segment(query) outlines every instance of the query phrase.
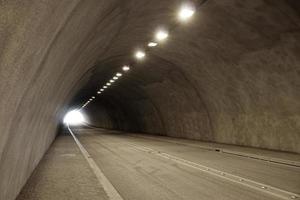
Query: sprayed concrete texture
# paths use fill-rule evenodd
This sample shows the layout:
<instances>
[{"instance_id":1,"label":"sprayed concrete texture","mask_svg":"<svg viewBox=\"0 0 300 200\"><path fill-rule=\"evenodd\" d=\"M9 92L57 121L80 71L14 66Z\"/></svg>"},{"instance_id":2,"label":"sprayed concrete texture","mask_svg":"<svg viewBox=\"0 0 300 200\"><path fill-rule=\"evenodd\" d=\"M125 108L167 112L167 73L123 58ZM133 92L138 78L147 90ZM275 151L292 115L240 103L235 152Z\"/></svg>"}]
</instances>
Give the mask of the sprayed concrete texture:
<instances>
[{"instance_id":1,"label":"sprayed concrete texture","mask_svg":"<svg viewBox=\"0 0 300 200\"><path fill-rule=\"evenodd\" d=\"M228 0L224 1L208 0L199 7L193 20L189 23L179 25L172 29L167 42L152 50L143 62L135 63L130 73L85 110L89 115L90 123L97 126L215 142L294 152L300 153L300 29L299 0ZM154 30L159 26L167 26L175 21L174 15L182 1L178 0L128 0L124 1L110 0L74 0L70 1L52 0L1 0L0 5L0 149L0 199L10 200L14 199L54 139L58 125L68 106L82 104L124 64L130 60L135 49L144 45L153 38Z\"/></svg>"},{"instance_id":2,"label":"sprayed concrete texture","mask_svg":"<svg viewBox=\"0 0 300 200\"><path fill-rule=\"evenodd\" d=\"M99 184L97 179L79 150L71 136L59 136L49 150L45 155L21 192L16 200L62 200L66 199L85 200L94 200L98 199L107 200L108 198L103 189Z\"/></svg>"}]
</instances>

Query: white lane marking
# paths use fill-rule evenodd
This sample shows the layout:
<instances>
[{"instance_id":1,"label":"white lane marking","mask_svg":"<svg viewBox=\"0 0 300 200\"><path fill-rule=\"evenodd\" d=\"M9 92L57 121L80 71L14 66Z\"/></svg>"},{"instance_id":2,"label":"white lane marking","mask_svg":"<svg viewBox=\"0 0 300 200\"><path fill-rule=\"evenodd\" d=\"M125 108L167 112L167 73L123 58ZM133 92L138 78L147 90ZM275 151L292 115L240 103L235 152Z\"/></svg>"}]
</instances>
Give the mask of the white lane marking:
<instances>
[{"instance_id":1,"label":"white lane marking","mask_svg":"<svg viewBox=\"0 0 300 200\"><path fill-rule=\"evenodd\" d=\"M299 198L299 194L294 193L284 190L268 185L264 184L248 179L238 176L212 168L193 162L162 152L154 150L150 148L142 146L138 146L131 143L128 143L129 145L138 150L156 155L173 161L186 166L191 167L195 169L200 170L204 172L233 182L239 184L249 187L253 189L261 191L286 200Z\"/></svg>"},{"instance_id":2,"label":"white lane marking","mask_svg":"<svg viewBox=\"0 0 300 200\"><path fill-rule=\"evenodd\" d=\"M100 184L103 188L105 192L110 200L123 200L123 199L119 193L105 176L101 170L97 165L90 155L77 138L68 125L68 129L70 133L75 141L84 157L87 161L97 178Z\"/></svg>"},{"instance_id":3,"label":"white lane marking","mask_svg":"<svg viewBox=\"0 0 300 200\"><path fill-rule=\"evenodd\" d=\"M278 158L273 158L268 156L258 155L250 153L246 153L233 150L229 150L225 148L227 147L221 148L223 147L211 147L203 145L188 144L183 142L168 140L166 140L162 138L155 138L151 136L148 136L136 134L129 133L131 134L126 134L132 137L139 137L141 138L154 140L171 143L176 144L185 145L187 146L199 148L207 150L214 151L218 150L221 154L222 153L230 154L247 158L259 160L267 162L271 162L276 164L287 165L293 167L300 167L300 162L298 161L289 160Z\"/></svg>"}]
</instances>

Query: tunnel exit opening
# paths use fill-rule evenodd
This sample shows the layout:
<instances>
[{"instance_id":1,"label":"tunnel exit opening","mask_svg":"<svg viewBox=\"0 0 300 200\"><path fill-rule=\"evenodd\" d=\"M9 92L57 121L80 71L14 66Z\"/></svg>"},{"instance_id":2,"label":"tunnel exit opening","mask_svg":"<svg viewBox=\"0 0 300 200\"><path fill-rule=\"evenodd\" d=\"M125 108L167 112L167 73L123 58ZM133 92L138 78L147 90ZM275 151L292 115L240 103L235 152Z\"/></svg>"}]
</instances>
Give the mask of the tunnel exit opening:
<instances>
[{"instance_id":1,"label":"tunnel exit opening","mask_svg":"<svg viewBox=\"0 0 300 200\"><path fill-rule=\"evenodd\" d=\"M86 121L86 120L83 113L79 110L72 110L70 111L65 115L63 120L64 124L69 125L74 125L72 126L76 125L75 126L84 124Z\"/></svg>"}]
</instances>

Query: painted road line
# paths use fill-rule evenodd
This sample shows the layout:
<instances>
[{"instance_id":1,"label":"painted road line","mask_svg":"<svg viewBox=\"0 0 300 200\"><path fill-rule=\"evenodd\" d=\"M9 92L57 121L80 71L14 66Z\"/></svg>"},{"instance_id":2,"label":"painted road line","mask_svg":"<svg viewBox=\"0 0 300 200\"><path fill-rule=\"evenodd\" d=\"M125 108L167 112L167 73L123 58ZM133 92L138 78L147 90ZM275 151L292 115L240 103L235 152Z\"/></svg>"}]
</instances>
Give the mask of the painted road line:
<instances>
[{"instance_id":1,"label":"painted road line","mask_svg":"<svg viewBox=\"0 0 300 200\"><path fill-rule=\"evenodd\" d=\"M70 133L75 141L84 157L87 161L97 178L100 184L103 188L105 192L110 200L123 200L123 199L119 193L105 176L101 170L90 155L77 138L68 125L68 129Z\"/></svg>"},{"instance_id":2,"label":"painted road line","mask_svg":"<svg viewBox=\"0 0 300 200\"><path fill-rule=\"evenodd\" d=\"M210 151L217 151L217 152L229 154L247 158L252 159L260 160L266 162L271 162L277 164L286 165L294 167L300 167L300 161L286 160L287 159L277 158L273 158L269 156L257 155L257 154L241 152L233 150L226 149L226 147L211 147L206 145L192 144L188 144L184 142L177 141L167 140L163 138L158 138L150 136L141 135L137 134L129 133L128 136L133 137L138 137L142 138L165 142L182 145L198 148Z\"/></svg>"},{"instance_id":3,"label":"painted road line","mask_svg":"<svg viewBox=\"0 0 300 200\"><path fill-rule=\"evenodd\" d=\"M153 154L178 163L204 172L230 181L259 191L262 192L275 196L279 198L287 200L294 199L298 199L300 195L268 185L264 184L248 179L238 176L212 168L193 162L174 156L171 155L163 152L154 150L150 148L142 146L138 146L134 144L130 143L128 143L129 145L138 150L144 152Z\"/></svg>"}]
</instances>

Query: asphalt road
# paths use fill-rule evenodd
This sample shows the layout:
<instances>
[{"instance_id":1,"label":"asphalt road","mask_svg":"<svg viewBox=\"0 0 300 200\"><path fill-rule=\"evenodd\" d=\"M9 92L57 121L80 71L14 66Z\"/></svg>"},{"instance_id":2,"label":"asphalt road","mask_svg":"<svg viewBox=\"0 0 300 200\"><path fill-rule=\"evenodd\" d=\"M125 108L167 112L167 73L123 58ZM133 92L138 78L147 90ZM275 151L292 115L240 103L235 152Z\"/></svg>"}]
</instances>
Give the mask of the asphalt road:
<instances>
[{"instance_id":1,"label":"asphalt road","mask_svg":"<svg viewBox=\"0 0 300 200\"><path fill-rule=\"evenodd\" d=\"M186 145L175 144L167 141L160 141L136 137L123 133L110 132L106 130L88 129L76 130L73 131L81 143L90 155L93 160L123 199L134 200L165 200L169 199L208 200L216 199L229 200L251 200L282 199L280 195L286 195L287 199L289 198L294 199L293 195L285 194L285 192L300 193L300 168L296 167L241 157L203 149ZM282 193L278 196L276 192L278 188ZM275 187L275 193L272 191Z\"/></svg>"},{"instance_id":2,"label":"asphalt road","mask_svg":"<svg viewBox=\"0 0 300 200\"><path fill-rule=\"evenodd\" d=\"M197 141L129 133L100 129L72 129L73 137L69 134L57 137L53 144L40 163L19 195L18 200L130 200L178 200L182 199L189 200L253 200L300 199L300 166L298 166L300 155L281 152L276 152L210 143L210 144ZM243 156L250 153L259 157L263 155L264 161ZM225 152L223 148L234 150L234 154ZM270 158L277 162L267 162ZM221 147L222 151L215 151Z\"/></svg>"}]
</instances>

